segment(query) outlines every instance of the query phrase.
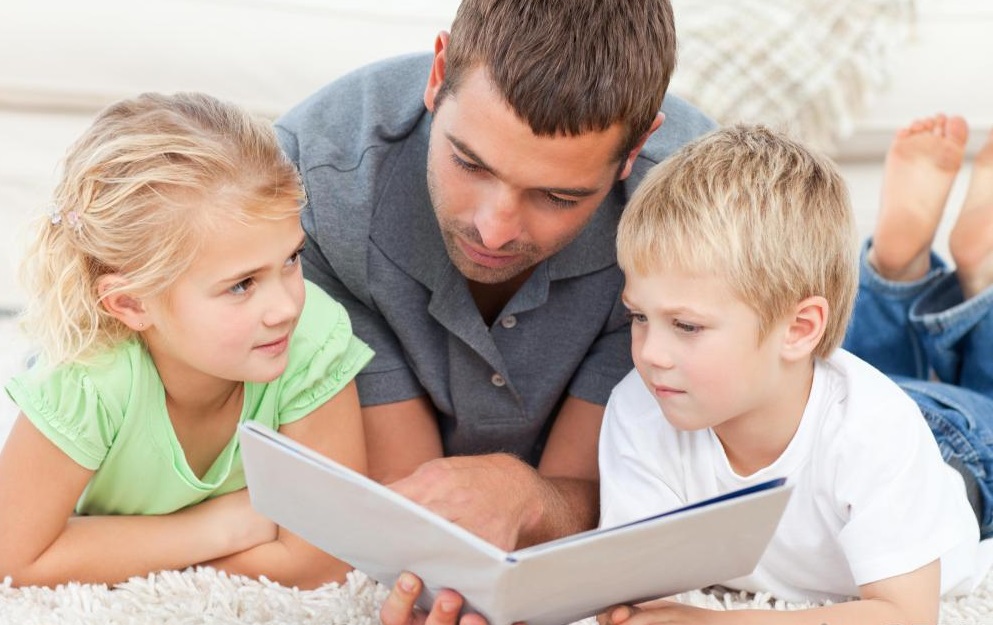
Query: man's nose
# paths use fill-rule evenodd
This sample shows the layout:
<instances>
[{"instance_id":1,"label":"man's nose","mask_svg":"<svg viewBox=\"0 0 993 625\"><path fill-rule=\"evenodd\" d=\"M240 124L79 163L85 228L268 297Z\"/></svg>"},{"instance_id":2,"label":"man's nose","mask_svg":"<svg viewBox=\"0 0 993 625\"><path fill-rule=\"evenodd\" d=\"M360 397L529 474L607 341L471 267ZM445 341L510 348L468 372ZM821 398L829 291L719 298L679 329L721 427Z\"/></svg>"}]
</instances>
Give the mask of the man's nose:
<instances>
[{"instance_id":1,"label":"man's nose","mask_svg":"<svg viewBox=\"0 0 993 625\"><path fill-rule=\"evenodd\" d=\"M476 212L474 223L481 237L483 245L487 248L493 250L498 250L508 243L520 237L522 233L521 207L518 196L513 191L506 189L498 189L492 194Z\"/></svg>"}]
</instances>

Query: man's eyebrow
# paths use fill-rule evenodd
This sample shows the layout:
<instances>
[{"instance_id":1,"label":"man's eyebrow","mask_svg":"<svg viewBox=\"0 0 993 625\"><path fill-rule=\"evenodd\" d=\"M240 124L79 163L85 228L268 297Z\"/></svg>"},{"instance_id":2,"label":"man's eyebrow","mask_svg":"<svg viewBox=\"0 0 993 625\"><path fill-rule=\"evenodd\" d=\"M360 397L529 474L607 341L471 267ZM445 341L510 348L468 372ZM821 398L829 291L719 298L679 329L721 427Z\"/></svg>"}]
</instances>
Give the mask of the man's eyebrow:
<instances>
[{"instance_id":1,"label":"man's eyebrow","mask_svg":"<svg viewBox=\"0 0 993 625\"><path fill-rule=\"evenodd\" d=\"M466 156L472 160L474 165L496 176L500 174L488 164L464 143L450 134L446 133L445 135L449 142L453 145ZM594 195L598 193L600 189L585 187L573 187L569 188L561 187L542 187L541 190L547 193L575 197L586 197Z\"/></svg>"}]
</instances>

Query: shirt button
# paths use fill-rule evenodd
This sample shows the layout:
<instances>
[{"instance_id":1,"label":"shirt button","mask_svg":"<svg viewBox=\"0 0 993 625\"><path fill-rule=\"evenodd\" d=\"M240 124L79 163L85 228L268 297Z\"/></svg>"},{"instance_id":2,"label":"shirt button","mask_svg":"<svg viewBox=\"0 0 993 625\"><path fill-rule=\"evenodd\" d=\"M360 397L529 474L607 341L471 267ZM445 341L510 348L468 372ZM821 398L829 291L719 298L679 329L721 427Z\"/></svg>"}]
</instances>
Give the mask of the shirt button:
<instances>
[{"instance_id":1,"label":"shirt button","mask_svg":"<svg viewBox=\"0 0 993 625\"><path fill-rule=\"evenodd\" d=\"M513 315L509 315L501 319L501 324L504 328L509 329L514 328L517 324L517 318Z\"/></svg>"},{"instance_id":2,"label":"shirt button","mask_svg":"<svg viewBox=\"0 0 993 625\"><path fill-rule=\"evenodd\" d=\"M491 378L491 382L494 386L498 387L502 387L506 385L506 380L499 374L494 373Z\"/></svg>"}]
</instances>

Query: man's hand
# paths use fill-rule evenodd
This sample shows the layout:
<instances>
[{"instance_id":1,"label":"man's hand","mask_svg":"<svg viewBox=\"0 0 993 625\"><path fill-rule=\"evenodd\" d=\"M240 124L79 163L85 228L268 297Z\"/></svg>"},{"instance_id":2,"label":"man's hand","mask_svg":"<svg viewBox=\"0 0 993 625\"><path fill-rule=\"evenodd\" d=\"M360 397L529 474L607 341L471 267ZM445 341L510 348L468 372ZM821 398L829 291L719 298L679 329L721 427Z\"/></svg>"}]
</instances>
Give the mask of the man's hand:
<instances>
[{"instance_id":1,"label":"man's hand","mask_svg":"<svg viewBox=\"0 0 993 625\"><path fill-rule=\"evenodd\" d=\"M416 608L416 601L423 589L422 580L408 572L403 572L399 578L381 607L380 616L383 625L488 625L487 621L479 614L468 614L458 618L464 599L456 592L449 590L441 591L436 598L429 613L425 614L422 610Z\"/></svg>"},{"instance_id":2,"label":"man's hand","mask_svg":"<svg viewBox=\"0 0 993 625\"><path fill-rule=\"evenodd\" d=\"M516 458L506 454L491 454L480 456L465 456L435 459L422 464L412 474L389 485L394 491L448 519L504 550L514 550L517 546L522 532L538 523L544 511L544 504L554 493L533 468Z\"/></svg>"}]
</instances>

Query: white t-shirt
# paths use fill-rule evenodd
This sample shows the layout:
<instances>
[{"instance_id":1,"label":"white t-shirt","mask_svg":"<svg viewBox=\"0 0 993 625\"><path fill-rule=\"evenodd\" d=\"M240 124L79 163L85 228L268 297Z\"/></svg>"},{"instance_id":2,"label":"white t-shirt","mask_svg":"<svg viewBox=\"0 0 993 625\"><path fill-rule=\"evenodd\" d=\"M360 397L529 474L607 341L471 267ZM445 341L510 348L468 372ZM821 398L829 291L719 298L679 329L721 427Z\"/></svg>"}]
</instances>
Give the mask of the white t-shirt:
<instances>
[{"instance_id":1,"label":"white t-shirt","mask_svg":"<svg viewBox=\"0 0 993 625\"><path fill-rule=\"evenodd\" d=\"M943 595L971 591L981 580L988 562L978 556L978 526L959 474L943 462L937 445L915 402L882 373L849 353L839 349L829 360L816 362L812 389L798 430L783 454L771 465L749 476L740 476L731 468L718 437L709 429L684 433L671 427L635 370L616 386L607 405L600 441L601 527L612 527L777 477L785 477L794 490L774 536L752 575L725 582L730 587L755 592L768 592L787 601L838 601L859 595L858 586L909 572L941 557Z\"/></svg>"}]
</instances>

